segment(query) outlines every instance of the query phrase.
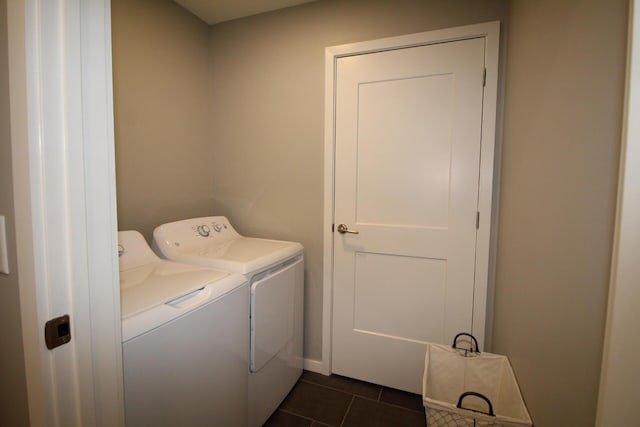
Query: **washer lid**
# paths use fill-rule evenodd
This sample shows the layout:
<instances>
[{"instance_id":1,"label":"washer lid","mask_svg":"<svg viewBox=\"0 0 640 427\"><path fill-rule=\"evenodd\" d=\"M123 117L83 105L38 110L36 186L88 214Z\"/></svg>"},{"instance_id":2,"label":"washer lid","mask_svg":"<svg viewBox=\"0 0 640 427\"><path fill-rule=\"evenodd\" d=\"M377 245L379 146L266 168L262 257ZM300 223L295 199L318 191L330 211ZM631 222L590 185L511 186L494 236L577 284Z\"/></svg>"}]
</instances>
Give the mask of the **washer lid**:
<instances>
[{"instance_id":1,"label":"washer lid","mask_svg":"<svg viewBox=\"0 0 640 427\"><path fill-rule=\"evenodd\" d=\"M151 250L141 234L136 231L122 231L118 233L119 247L120 280L121 300L121 314L122 320L163 304L167 304L196 290L201 289L209 285L211 289L208 293L208 299L214 299L228 292L245 281L241 276L213 269L161 260Z\"/></svg>"},{"instance_id":2,"label":"washer lid","mask_svg":"<svg viewBox=\"0 0 640 427\"><path fill-rule=\"evenodd\" d=\"M213 288L214 294L210 295L210 299L214 299L228 292L240 283L236 280L222 280L230 276L229 273L211 269L165 261L157 261L157 262L120 272L121 306L121 315L122 319L130 317L162 304L169 304L173 301L190 293L211 284L215 284Z\"/></svg>"}]
</instances>

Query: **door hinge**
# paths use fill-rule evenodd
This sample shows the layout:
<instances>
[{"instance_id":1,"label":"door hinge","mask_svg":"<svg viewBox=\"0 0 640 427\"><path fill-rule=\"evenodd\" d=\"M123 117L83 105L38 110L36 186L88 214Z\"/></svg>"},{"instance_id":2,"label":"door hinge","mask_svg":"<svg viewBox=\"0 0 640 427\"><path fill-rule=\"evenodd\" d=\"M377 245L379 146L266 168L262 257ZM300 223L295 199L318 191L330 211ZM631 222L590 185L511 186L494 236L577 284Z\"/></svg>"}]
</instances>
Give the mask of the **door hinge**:
<instances>
[{"instance_id":1,"label":"door hinge","mask_svg":"<svg viewBox=\"0 0 640 427\"><path fill-rule=\"evenodd\" d=\"M479 229L480 221L480 213L478 210L476 213L476 229Z\"/></svg>"},{"instance_id":2,"label":"door hinge","mask_svg":"<svg viewBox=\"0 0 640 427\"><path fill-rule=\"evenodd\" d=\"M487 71L486 66L483 71L483 81L482 86L485 87L486 85L486 81Z\"/></svg>"}]
</instances>

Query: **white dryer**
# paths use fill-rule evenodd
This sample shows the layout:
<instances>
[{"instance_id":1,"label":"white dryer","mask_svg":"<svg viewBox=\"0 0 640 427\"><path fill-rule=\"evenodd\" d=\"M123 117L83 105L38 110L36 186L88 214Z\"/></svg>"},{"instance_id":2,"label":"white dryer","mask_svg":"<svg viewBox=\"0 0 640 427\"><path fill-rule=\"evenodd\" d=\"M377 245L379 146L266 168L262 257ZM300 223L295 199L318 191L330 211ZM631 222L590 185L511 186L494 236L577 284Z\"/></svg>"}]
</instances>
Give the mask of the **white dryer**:
<instances>
[{"instance_id":1,"label":"white dryer","mask_svg":"<svg viewBox=\"0 0 640 427\"><path fill-rule=\"evenodd\" d=\"M165 426L169 427L217 425L245 427L248 422L247 374L248 282L242 275L162 260L153 253L141 234L135 231L123 231L118 234L119 250L125 405L126 426Z\"/></svg>"},{"instance_id":2,"label":"white dryer","mask_svg":"<svg viewBox=\"0 0 640 427\"><path fill-rule=\"evenodd\" d=\"M165 224L155 228L152 246L157 253L166 258L180 262L217 268L243 274L250 283L250 306L249 399L249 427L261 426L276 409L295 384L302 373L304 268L303 261L303 247L299 243L246 237L239 235L224 216L189 219Z\"/></svg>"}]
</instances>

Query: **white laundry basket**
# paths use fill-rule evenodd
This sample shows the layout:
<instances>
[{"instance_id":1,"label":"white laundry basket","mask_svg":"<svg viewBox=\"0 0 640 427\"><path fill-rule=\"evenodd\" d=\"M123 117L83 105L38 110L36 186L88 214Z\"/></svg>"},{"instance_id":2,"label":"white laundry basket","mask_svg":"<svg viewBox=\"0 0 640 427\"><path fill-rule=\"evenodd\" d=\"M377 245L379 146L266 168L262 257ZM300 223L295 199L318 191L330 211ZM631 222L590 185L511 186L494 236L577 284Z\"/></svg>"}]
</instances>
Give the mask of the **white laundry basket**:
<instances>
[{"instance_id":1,"label":"white laundry basket","mask_svg":"<svg viewBox=\"0 0 640 427\"><path fill-rule=\"evenodd\" d=\"M423 399L428 427L447 427L480 426L501 427L532 426L532 422L523 400L511 366L506 356L479 352L477 342L472 335L461 333L456 336L452 346L437 344L428 344L425 359L425 367L423 381ZM475 345L475 349L460 349L457 344L458 339L463 336L470 337Z\"/></svg>"}]
</instances>

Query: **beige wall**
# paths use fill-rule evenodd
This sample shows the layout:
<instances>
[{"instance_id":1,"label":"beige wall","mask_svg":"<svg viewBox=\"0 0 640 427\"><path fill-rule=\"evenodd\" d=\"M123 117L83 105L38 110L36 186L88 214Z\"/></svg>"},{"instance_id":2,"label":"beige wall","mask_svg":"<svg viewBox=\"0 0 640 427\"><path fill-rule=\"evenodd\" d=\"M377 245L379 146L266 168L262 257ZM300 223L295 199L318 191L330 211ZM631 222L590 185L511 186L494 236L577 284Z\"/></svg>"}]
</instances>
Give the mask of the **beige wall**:
<instances>
[{"instance_id":1,"label":"beige wall","mask_svg":"<svg viewBox=\"0 0 640 427\"><path fill-rule=\"evenodd\" d=\"M222 209L242 233L300 241L306 249L305 357L318 360L322 359L322 283L324 103L324 49L329 46L493 20L507 20L507 5L505 1L435 1L416 1L329 0L216 25L211 29L211 135L216 154L212 159L213 181L212 191Z\"/></svg>"},{"instance_id":2,"label":"beige wall","mask_svg":"<svg viewBox=\"0 0 640 427\"><path fill-rule=\"evenodd\" d=\"M209 80L208 43L208 26L170 0L112 0L113 65L118 218L120 230L137 229L150 239L154 227L166 222L192 216L208 215L214 212L215 205L212 200L208 116L209 98L206 88Z\"/></svg>"},{"instance_id":3,"label":"beige wall","mask_svg":"<svg viewBox=\"0 0 640 427\"><path fill-rule=\"evenodd\" d=\"M627 0L523 1L511 1L506 68L506 87L494 335L494 350L510 356L537 426L588 426L594 423L606 309L616 190L618 157L621 129L625 60Z\"/></svg>"},{"instance_id":4,"label":"beige wall","mask_svg":"<svg viewBox=\"0 0 640 427\"><path fill-rule=\"evenodd\" d=\"M2 342L2 349L0 356L0 426L29 426L29 419L21 324L14 221L13 181L12 176L9 95L9 75L7 21L7 0L0 0L0 215L5 215L8 243L8 250L10 275L0 274L0 325L3 325Z\"/></svg>"},{"instance_id":5,"label":"beige wall","mask_svg":"<svg viewBox=\"0 0 640 427\"><path fill-rule=\"evenodd\" d=\"M300 241L306 248L305 357L321 359L323 166L324 50L327 46L498 19L507 24L504 132L494 329L494 351L509 354L536 426L593 425L601 356L614 211L622 103L627 0L580 0L562 1L328 0L217 25L209 29L168 1L113 0L114 63L119 219L121 228L138 228L149 237L152 228L163 221L201 214L227 214L241 233Z\"/></svg>"}]
</instances>

